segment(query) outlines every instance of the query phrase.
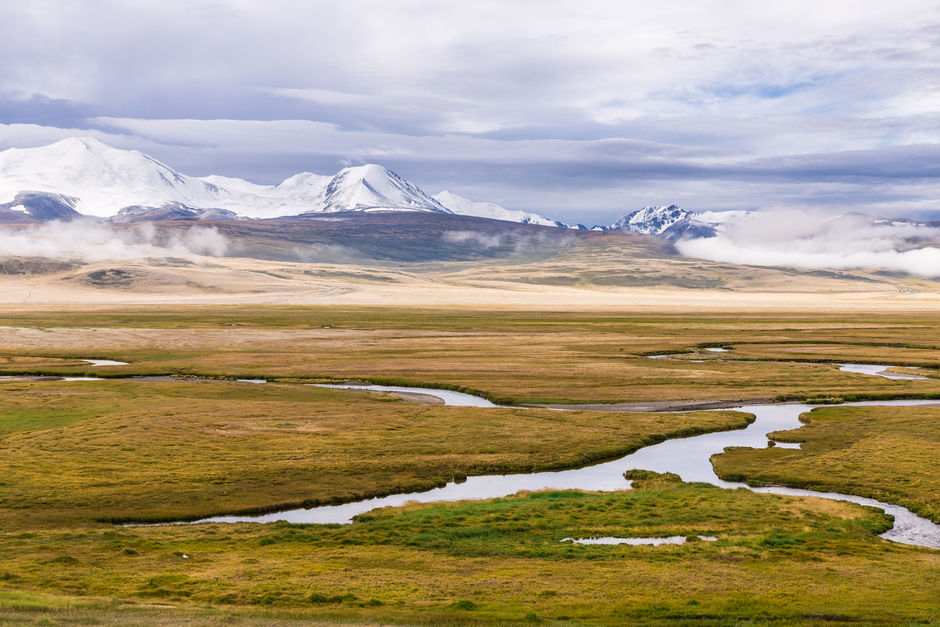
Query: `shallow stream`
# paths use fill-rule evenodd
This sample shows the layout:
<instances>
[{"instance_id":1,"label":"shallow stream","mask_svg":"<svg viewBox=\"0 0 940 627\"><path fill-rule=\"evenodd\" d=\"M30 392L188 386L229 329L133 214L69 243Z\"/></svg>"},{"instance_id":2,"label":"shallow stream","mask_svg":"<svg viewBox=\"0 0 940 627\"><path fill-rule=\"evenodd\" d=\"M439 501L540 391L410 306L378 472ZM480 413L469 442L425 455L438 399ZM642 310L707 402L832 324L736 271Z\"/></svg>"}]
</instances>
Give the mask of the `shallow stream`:
<instances>
[{"instance_id":1,"label":"shallow stream","mask_svg":"<svg viewBox=\"0 0 940 627\"><path fill-rule=\"evenodd\" d=\"M760 404L735 407L728 409L754 414L756 420L744 429L712 433L686 438L674 439L646 447L616 460L571 470L470 477L463 481L421 492L398 494L342 504L284 511L252 516L215 516L191 523L234 522L351 523L354 516L382 507L399 506L411 502L423 503L505 497L521 491L556 490L616 491L628 489L632 483L623 477L625 470L638 469L675 473L685 482L703 482L730 489L745 488L756 492L798 496L809 496L856 503L879 508L894 517L894 527L880 536L892 541L940 549L940 526L902 507L859 496L782 487L753 488L743 483L722 481L714 472L709 458L729 447L763 448L769 444L767 434L771 432L798 429L801 425L798 416L818 406L802 404ZM484 398L451 390L374 385L324 385L326 388L427 395L441 399L445 405L487 408L501 408ZM900 379L921 379L925 377L886 372L891 366L864 364L839 364L842 371ZM855 406L897 406L940 405L938 400L898 400L846 403ZM124 362L86 359L93 366L128 365ZM96 377L61 377L65 381L95 381ZM774 443L782 448L799 448L796 443ZM247 383L265 383L264 379L239 379ZM588 543L591 539L574 541Z\"/></svg>"},{"instance_id":2,"label":"shallow stream","mask_svg":"<svg viewBox=\"0 0 940 627\"><path fill-rule=\"evenodd\" d=\"M747 428L670 440L644 448L616 460L571 470L470 477L463 481L421 492L397 494L347 503L249 516L217 516L195 522L234 522L351 523L353 517L380 507L400 506L410 502L422 503L506 497L520 491L561 490L614 491L628 489L632 483L623 477L625 470L638 469L675 473L688 482L705 482L724 488L746 488L756 492L798 496L812 496L878 507L895 518L894 527L882 535L886 540L940 549L940 526L900 506L858 496L781 487L753 488L743 483L722 481L714 472L709 458L730 446L762 448L768 445L767 434L774 431L798 429L801 425L798 416L818 406L802 404L770 404L766 405L746 405L729 409L754 414L756 419ZM495 407L485 399L446 390L392 386L366 386L344 385L333 388L428 394L441 398L448 405ZM900 400L851 403L846 405L897 406L940 405L937 400Z\"/></svg>"}]
</instances>

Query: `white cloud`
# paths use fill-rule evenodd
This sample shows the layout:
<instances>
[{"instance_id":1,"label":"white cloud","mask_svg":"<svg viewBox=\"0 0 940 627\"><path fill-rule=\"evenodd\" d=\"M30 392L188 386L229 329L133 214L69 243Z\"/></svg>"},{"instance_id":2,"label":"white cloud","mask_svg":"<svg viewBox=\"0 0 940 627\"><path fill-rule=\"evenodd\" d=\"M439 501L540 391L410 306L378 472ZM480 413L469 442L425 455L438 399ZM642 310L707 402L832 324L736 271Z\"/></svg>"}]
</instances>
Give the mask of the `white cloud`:
<instances>
[{"instance_id":1,"label":"white cloud","mask_svg":"<svg viewBox=\"0 0 940 627\"><path fill-rule=\"evenodd\" d=\"M151 223L143 223L127 227L113 228L99 224L76 221L67 223L54 222L17 229L10 228L0 229L0 257L42 257L89 262L119 260L141 260L152 258L210 256L223 256L227 249L227 241L215 228L198 226L171 233L167 236L158 234Z\"/></svg>"},{"instance_id":2,"label":"white cloud","mask_svg":"<svg viewBox=\"0 0 940 627\"><path fill-rule=\"evenodd\" d=\"M753 214L750 218L730 225L728 231L716 237L677 241L676 247L683 255L730 263L766 266L787 266L816 269L872 269L899 272L933 278L940 277L940 228L901 222L873 223L864 216L825 216L817 213L801 212L764 212Z\"/></svg>"}]
</instances>

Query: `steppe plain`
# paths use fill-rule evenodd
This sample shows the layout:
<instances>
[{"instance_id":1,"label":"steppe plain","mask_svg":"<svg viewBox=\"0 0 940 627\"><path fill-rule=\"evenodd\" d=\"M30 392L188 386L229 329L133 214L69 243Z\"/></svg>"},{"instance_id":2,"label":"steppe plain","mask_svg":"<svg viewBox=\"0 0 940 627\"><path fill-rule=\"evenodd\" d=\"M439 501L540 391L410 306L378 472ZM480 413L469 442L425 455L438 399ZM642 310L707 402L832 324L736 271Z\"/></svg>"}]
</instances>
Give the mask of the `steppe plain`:
<instances>
[{"instance_id":1,"label":"steppe plain","mask_svg":"<svg viewBox=\"0 0 940 627\"><path fill-rule=\"evenodd\" d=\"M633 489L617 492L537 491L494 500L407 506L373 511L349 525L232 524L154 525L224 513L272 511L426 489L471 475L568 468L611 459L667 438L744 427L752 417L726 408L746 401L835 403L857 399L940 398L940 284L923 279L858 271L821 272L736 266L676 257L648 238L612 236L580 239L550 253L535 245L480 259L306 261L288 258L157 259L44 266L40 260L6 260L10 273L0 277L0 417L0 622L32 624L245 624L290 623L411 624L937 624L940 619L940 550L892 543L877 536L892 524L880 510L822 499L775 496L679 481L675 476L636 472ZM734 449L713 459L721 477L874 496L940 523L940 407L830 407L803 416L807 426L777 438L804 443L802 449ZM464 390L516 408L461 408L302 384L353 380ZM675 546L580 546L559 542L566 537L716 536ZM882 363L926 378L898 380L839 371L842 362ZM85 359L116 359L129 365L91 367ZM98 381L63 381L64 376L94 376Z\"/></svg>"}]
</instances>

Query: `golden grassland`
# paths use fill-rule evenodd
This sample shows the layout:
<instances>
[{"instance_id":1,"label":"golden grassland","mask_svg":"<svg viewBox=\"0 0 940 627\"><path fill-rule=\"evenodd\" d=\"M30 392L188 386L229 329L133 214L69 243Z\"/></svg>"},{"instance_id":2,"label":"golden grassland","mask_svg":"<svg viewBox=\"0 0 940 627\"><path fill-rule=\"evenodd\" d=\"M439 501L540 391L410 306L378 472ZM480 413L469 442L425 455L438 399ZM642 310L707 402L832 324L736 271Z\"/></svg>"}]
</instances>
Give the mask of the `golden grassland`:
<instances>
[{"instance_id":1,"label":"golden grassland","mask_svg":"<svg viewBox=\"0 0 940 627\"><path fill-rule=\"evenodd\" d=\"M834 491L872 497L882 501L900 504L925 517L940 523L940 409L933 407L828 407L816 409L802 416L805 426L795 430L771 434L777 441L802 443L800 450L779 448L759 449L736 448L715 457L712 461L718 475L729 480L779 484L825 491Z\"/></svg>"},{"instance_id":2,"label":"golden grassland","mask_svg":"<svg viewBox=\"0 0 940 627\"><path fill-rule=\"evenodd\" d=\"M216 308L160 308L66 312L9 312L0 317L0 344L9 358L98 357L133 362L130 366L92 369L77 361L57 367L0 362L0 372L127 374L182 374L249 377L300 377L316 380L358 379L472 389L500 402L622 402L658 399L851 398L860 395L940 395L940 316L919 313L870 315L804 314L717 313L675 314L402 308L220 307ZM923 366L932 378L925 381L897 381L843 372L829 362L845 361ZM719 354L701 350L705 346L731 346L732 352ZM676 353L677 359L651 360L647 354Z\"/></svg>"},{"instance_id":3,"label":"golden grassland","mask_svg":"<svg viewBox=\"0 0 940 627\"><path fill-rule=\"evenodd\" d=\"M155 520L337 501L433 486L463 474L569 467L614 457L663 438L743 426L749 418L738 412L646 413L464 408L411 404L392 397L302 386L312 380L364 379L472 389L508 401L592 402L794 397L834 398L940 395L940 319L928 313L823 314L819 313L559 311L406 308L225 306L70 310L11 309L0 315L0 373L281 378L281 383L116 380L81 382L0 379L0 622L111 624L325 623L394 624L816 624L930 625L940 623L940 551L891 543L876 536L891 524L881 512L853 504L731 491L654 475L636 481L635 490L613 493L547 492L487 501L408 506L369 513L352 525L224 524L153 527L115 527L104 520ZM829 408L812 412L810 426L783 436L805 441L804 450L733 451L717 458L719 467L751 479L801 481L905 504L937 519L938 408ZM719 540L658 547L572 546L562 537L713 535ZM923 368L927 381L899 381L842 372L827 362L876 362ZM80 358L129 360L129 366L92 368ZM727 354L704 351L714 345L732 348ZM673 360L648 359L669 352Z\"/></svg>"},{"instance_id":4,"label":"golden grassland","mask_svg":"<svg viewBox=\"0 0 940 627\"><path fill-rule=\"evenodd\" d=\"M746 426L751 417L738 412L704 412L693 414L628 414L604 412L481 409L407 403L394 397L297 385L206 382L97 381L93 382L0 382L0 440L4 453L0 462L0 515L3 527L71 526L100 520L176 520L229 512L254 511L354 500L376 495L428 489L462 475L564 468L616 457L667 438Z\"/></svg>"}]
</instances>

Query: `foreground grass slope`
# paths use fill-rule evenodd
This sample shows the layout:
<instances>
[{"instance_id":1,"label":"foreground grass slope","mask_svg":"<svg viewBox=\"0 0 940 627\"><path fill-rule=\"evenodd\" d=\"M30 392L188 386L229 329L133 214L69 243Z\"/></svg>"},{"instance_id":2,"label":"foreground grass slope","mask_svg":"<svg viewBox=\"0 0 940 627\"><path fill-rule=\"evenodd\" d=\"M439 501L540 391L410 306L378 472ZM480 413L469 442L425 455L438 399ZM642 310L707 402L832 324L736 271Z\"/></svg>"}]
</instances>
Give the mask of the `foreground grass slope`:
<instances>
[{"instance_id":1,"label":"foreground grass slope","mask_svg":"<svg viewBox=\"0 0 940 627\"><path fill-rule=\"evenodd\" d=\"M927 624L936 619L936 585L940 570L940 553L887 543L874 535L889 524L880 512L848 504L731 491L659 477L639 482L634 491L603 494L553 491L490 501L416 506L378 511L349 526L231 525L1 532L0 615L112 621L126 614L138 622L214 620L300 619L365 623L448 624L499 624L541 621L564 624L664 623L677 620L715 625L744 621L799 624L827 621L872 624ZM559 541L566 537L674 535L717 535L717 542L691 541L681 546L577 546Z\"/></svg>"},{"instance_id":2,"label":"foreground grass slope","mask_svg":"<svg viewBox=\"0 0 940 627\"><path fill-rule=\"evenodd\" d=\"M940 523L940 407L829 407L816 409L800 417L806 425L796 430L775 433L771 436L782 442L801 442L800 450L779 448L757 449L735 448L714 457L712 461L717 474L724 479L758 484L769 483L862 495L905 506L921 515Z\"/></svg>"},{"instance_id":3,"label":"foreground grass slope","mask_svg":"<svg viewBox=\"0 0 940 627\"><path fill-rule=\"evenodd\" d=\"M762 397L780 394L829 396L940 393L940 380L896 381L844 373L824 361L881 361L938 370L938 321L934 315L820 315L549 313L519 311L231 307L213 308L5 313L0 321L0 370L6 373L169 374L283 377L285 382L260 385L230 381L121 381L75 382L0 380L0 623L205 624L231 623L476 624L815 624L930 625L940 623L940 551L895 544L876 537L890 523L880 512L850 504L730 491L656 475L638 481L633 491L599 494L568 492L524 494L492 501L413 506L369 513L350 526L260 524L129 527L106 525L101 518L149 520L339 500L439 484L461 474L567 467L618 455L661 438L743 426L749 417L732 411L667 414L455 408L407 403L393 398L298 385L313 378L373 378L468 387L506 398L588 401ZM731 472L779 471L784 458L794 480L853 481L844 492L881 484L883 500L901 502L926 513L937 504L936 408L881 415L875 407L851 415L831 407L812 414L811 430L841 416L846 420L801 451L756 451L757 459L728 452ZM603 536L716 536L718 541L659 547L573 546L561 538ZM128 366L91 368L79 358L110 358L133 362ZM677 360L650 360L647 354L670 352ZM819 453L819 465L794 463ZM731 347L729 353L708 353L713 346Z\"/></svg>"}]
</instances>

